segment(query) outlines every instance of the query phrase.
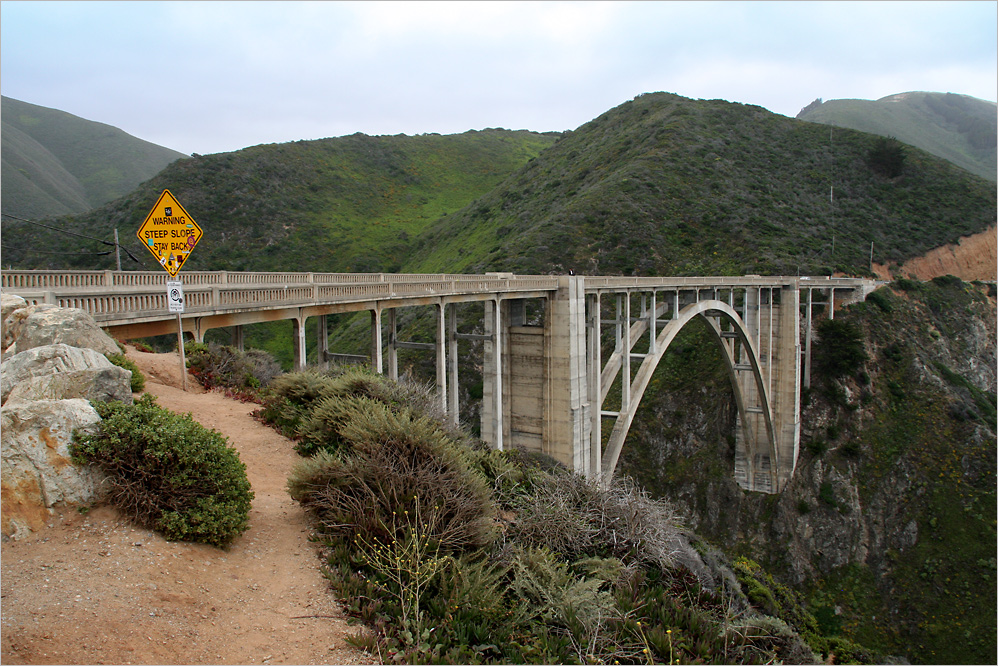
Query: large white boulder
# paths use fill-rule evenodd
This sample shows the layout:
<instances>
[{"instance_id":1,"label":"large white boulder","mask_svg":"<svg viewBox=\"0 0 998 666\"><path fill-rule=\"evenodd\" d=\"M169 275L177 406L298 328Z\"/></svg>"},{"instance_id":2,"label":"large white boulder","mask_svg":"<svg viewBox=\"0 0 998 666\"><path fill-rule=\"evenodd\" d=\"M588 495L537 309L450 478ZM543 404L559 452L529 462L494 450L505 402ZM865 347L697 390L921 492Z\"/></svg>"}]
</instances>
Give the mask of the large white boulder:
<instances>
[{"instance_id":1,"label":"large white boulder","mask_svg":"<svg viewBox=\"0 0 998 666\"><path fill-rule=\"evenodd\" d=\"M79 399L10 403L0 408L0 485L2 489L2 513L0 519L3 534L16 539L45 525L55 507L89 504L97 497L102 476L89 468L78 468L70 461L69 446L75 429L90 431L101 419L87 400Z\"/></svg>"},{"instance_id":2,"label":"large white boulder","mask_svg":"<svg viewBox=\"0 0 998 666\"><path fill-rule=\"evenodd\" d=\"M5 360L0 367L0 404L6 403L9 395L16 385L31 378L59 373L72 373L80 371L108 369L116 367L102 354L92 349L72 347L65 344L52 344L21 351ZM126 386L130 386L130 372L126 371L129 382Z\"/></svg>"},{"instance_id":3,"label":"large white boulder","mask_svg":"<svg viewBox=\"0 0 998 666\"><path fill-rule=\"evenodd\" d=\"M31 377L20 382L11 389L4 404L11 404L18 401L57 400L80 398L95 402L107 402L117 400L129 404L133 402L131 387L131 371L120 367L111 366Z\"/></svg>"},{"instance_id":4,"label":"large white boulder","mask_svg":"<svg viewBox=\"0 0 998 666\"><path fill-rule=\"evenodd\" d=\"M11 294L0 294L0 352L6 351L14 341L14 333L13 318L8 324L8 317L17 311L28 307L26 302L22 297Z\"/></svg>"},{"instance_id":5,"label":"large white boulder","mask_svg":"<svg viewBox=\"0 0 998 666\"><path fill-rule=\"evenodd\" d=\"M21 352L37 347L55 344L63 344L75 347L92 349L102 354L113 354L120 353L120 349L112 338L105 333L85 311L77 308L64 308L52 305L44 304L17 309L9 316L5 327L9 326L15 352Z\"/></svg>"}]
</instances>

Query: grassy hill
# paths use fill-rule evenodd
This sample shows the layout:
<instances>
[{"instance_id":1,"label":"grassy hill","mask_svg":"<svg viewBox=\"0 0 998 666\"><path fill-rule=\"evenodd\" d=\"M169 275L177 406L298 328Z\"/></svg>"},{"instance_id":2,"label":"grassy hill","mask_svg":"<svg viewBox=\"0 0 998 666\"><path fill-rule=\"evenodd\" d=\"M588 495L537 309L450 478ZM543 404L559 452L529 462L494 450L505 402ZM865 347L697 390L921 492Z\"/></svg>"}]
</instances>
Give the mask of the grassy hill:
<instances>
[{"instance_id":1,"label":"grassy hill","mask_svg":"<svg viewBox=\"0 0 998 666\"><path fill-rule=\"evenodd\" d=\"M854 129L885 136L890 136L944 158L978 175L993 181L998 180L998 160L996 156L996 135L998 131L998 120L995 103L968 96L949 93L909 92L889 96L878 100L843 99L823 101L819 99L803 109L796 118L806 121Z\"/></svg>"},{"instance_id":2,"label":"grassy hill","mask_svg":"<svg viewBox=\"0 0 998 666\"><path fill-rule=\"evenodd\" d=\"M82 212L104 204L127 193L174 161L185 156L181 153L137 138L109 125L83 119L65 112L31 104L2 96L2 154L3 212L29 219Z\"/></svg>"},{"instance_id":3,"label":"grassy hill","mask_svg":"<svg viewBox=\"0 0 998 666\"><path fill-rule=\"evenodd\" d=\"M642 96L609 111L570 134L491 193L427 233L424 250L406 265L413 270L436 270L448 265L459 270L501 269L527 273L574 269L579 272L639 274L750 273L865 272L872 241L875 261L912 256L988 226L995 213L994 185L915 148L906 149L905 167L899 178L886 178L870 166L868 158L878 137L850 130L838 131L831 144L826 129L773 114L761 108L718 101L695 101L663 93Z\"/></svg>"},{"instance_id":4,"label":"grassy hill","mask_svg":"<svg viewBox=\"0 0 998 666\"><path fill-rule=\"evenodd\" d=\"M986 228L996 218L994 185L924 151L906 147L902 174L893 178L883 175L869 161L879 137L851 130L838 130L830 143L828 129L770 113L762 108L719 101L696 101L664 93L642 95L578 128L487 195L428 231L407 270L509 270L525 273L564 271L649 275L758 273L763 274L829 273L833 270L859 274L869 270L870 244L874 243L874 261L900 260Z\"/></svg>"},{"instance_id":5,"label":"grassy hill","mask_svg":"<svg viewBox=\"0 0 998 666\"><path fill-rule=\"evenodd\" d=\"M457 210L495 187L501 180L555 141L558 135L494 129L453 135L381 136L352 135L346 137L257 146L235 152L201 156L176 162L129 194L94 211L58 221L61 227L84 229L91 235L108 239L117 227L125 244L144 262L143 268L156 269L152 259L133 236L162 190L168 187L204 230L204 236L184 268L192 270L238 270L391 271L400 269L408 244L430 223ZM4 222L5 260L16 266L93 268L93 256L36 255L29 250L53 243L66 250L60 235ZM112 258L107 257L98 266L107 267Z\"/></svg>"},{"instance_id":6,"label":"grassy hill","mask_svg":"<svg viewBox=\"0 0 998 666\"><path fill-rule=\"evenodd\" d=\"M61 220L60 225L109 239L115 226L137 255L144 255L133 234L164 187L170 189L206 232L187 269L458 272L505 269L525 274L564 271L647 275L726 274L866 273L869 269L871 242L874 262L901 261L984 229L995 222L995 185L918 148L903 146L899 175L885 174L872 158L884 138L841 128L831 137L822 125L787 118L758 107L655 93L640 96L563 135L492 129L455 135L352 136L254 147L235 152L179 160L129 194L88 213ZM5 263L22 267L94 267L92 256L31 255L30 247L72 250L58 234L22 233L5 221Z\"/></svg>"}]
</instances>

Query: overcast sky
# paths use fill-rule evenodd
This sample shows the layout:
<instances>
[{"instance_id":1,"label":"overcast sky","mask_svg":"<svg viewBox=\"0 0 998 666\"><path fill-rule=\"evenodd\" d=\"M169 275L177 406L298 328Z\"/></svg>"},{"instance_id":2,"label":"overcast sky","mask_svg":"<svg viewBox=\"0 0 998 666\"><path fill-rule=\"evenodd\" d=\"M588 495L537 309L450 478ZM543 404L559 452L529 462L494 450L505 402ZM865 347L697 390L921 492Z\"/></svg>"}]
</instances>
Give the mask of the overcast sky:
<instances>
[{"instance_id":1,"label":"overcast sky","mask_svg":"<svg viewBox=\"0 0 998 666\"><path fill-rule=\"evenodd\" d=\"M995 102L998 97L998 2L213 2L1 2L0 9L0 87L2 95L116 126L132 135L186 153L216 153L257 145L352 134L453 133L489 127L543 131L573 129L639 94L663 90L688 97L756 104L791 118L814 99L875 98L915 90L962 93Z\"/></svg>"}]
</instances>

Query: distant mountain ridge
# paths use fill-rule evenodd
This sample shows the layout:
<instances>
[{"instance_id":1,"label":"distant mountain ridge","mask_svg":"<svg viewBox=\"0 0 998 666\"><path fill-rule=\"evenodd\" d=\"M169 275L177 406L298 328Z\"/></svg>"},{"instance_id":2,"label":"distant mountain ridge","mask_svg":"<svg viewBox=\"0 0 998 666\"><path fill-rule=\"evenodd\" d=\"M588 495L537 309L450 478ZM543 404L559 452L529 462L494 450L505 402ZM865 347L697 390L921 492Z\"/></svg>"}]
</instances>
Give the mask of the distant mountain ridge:
<instances>
[{"instance_id":1,"label":"distant mountain ridge","mask_svg":"<svg viewBox=\"0 0 998 666\"><path fill-rule=\"evenodd\" d=\"M86 120L65 112L28 103L4 96L0 108L2 127L2 209L4 213L30 219L78 213L95 208L126 194L176 160L187 156L179 152L139 139L107 124Z\"/></svg>"},{"instance_id":2,"label":"distant mountain ridge","mask_svg":"<svg viewBox=\"0 0 998 666\"><path fill-rule=\"evenodd\" d=\"M908 92L891 95L874 101L860 99L816 100L802 110L796 117L801 120L854 129L884 136L892 136L903 142L925 150L992 181L998 181L998 107L995 103L964 95L949 93Z\"/></svg>"}]
</instances>

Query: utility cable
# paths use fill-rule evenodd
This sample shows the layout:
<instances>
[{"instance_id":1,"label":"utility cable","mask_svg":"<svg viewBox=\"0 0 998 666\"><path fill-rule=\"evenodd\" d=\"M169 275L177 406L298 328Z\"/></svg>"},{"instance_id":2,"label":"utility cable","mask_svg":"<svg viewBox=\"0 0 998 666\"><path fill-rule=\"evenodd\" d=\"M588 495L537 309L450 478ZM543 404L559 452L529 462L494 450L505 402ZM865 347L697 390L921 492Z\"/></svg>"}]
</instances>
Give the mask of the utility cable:
<instances>
[{"instance_id":1,"label":"utility cable","mask_svg":"<svg viewBox=\"0 0 998 666\"><path fill-rule=\"evenodd\" d=\"M4 216L53 230L63 233L103 243L107 245L114 246L114 242L101 239L81 234L31 220L15 216L7 213L3 213Z\"/></svg>"},{"instance_id":2,"label":"utility cable","mask_svg":"<svg viewBox=\"0 0 998 666\"><path fill-rule=\"evenodd\" d=\"M144 266L143 262L138 259L130 252L126 246L113 242L81 234L31 220L23 218L7 213L2 213L2 215L16 220L32 224L63 233L98 242L114 247L119 247L134 261L139 264ZM53 252L49 252L37 250L31 250L34 252L53 254L67 254L96 255L100 256L112 253L111 252L99 253L89 253Z\"/></svg>"},{"instance_id":3,"label":"utility cable","mask_svg":"<svg viewBox=\"0 0 998 666\"><path fill-rule=\"evenodd\" d=\"M49 251L29 249L17 248L11 247L13 246L1 245L2 249L18 252L26 252L47 254L62 255L85 256L105 256L113 253L113 250L101 252L67 252Z\"/></svg>"}]
</instances>

